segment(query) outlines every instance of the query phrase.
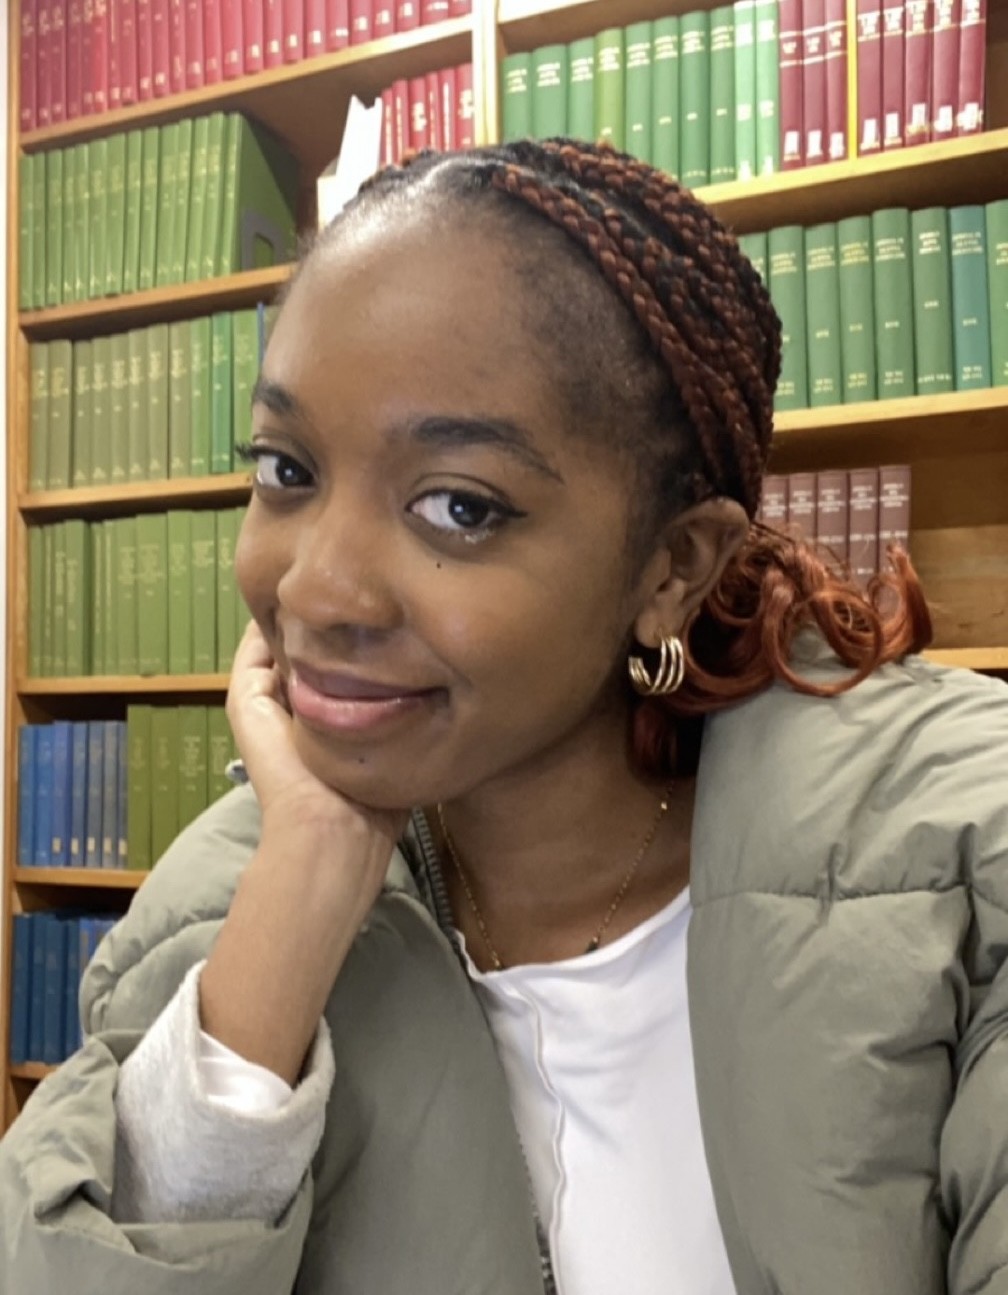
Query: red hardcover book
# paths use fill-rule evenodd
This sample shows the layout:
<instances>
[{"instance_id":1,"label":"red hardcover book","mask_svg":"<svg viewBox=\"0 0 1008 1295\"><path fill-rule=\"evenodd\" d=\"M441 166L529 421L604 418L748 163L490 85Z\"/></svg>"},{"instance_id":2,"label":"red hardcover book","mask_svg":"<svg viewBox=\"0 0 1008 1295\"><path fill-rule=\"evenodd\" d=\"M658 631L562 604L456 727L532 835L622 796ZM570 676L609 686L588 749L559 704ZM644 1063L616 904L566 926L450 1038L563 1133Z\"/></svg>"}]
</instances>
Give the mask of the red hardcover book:
<instances>
[{"instance_id":1,"label":"red hardcover book","mask_svg":"<svg viewBox=\"0 0 1008 1295\"><path fill-rule=\"evenodd\" d=\"M395 15L394 0L374 0L372 18L372 38L377 40L395 33Z\"/></svg>"},{"instance_id":2,"label":"red hardcover book","mask_svg":"<svg viewBox=\"0 0 1008 1295\"><path fill-rule=\"evenodd\" d=\"M382 107L382 133L380 159L380 166L385 167L392 164L394 154L395 138L394 118L395 108L393 92L390 87L383 90L381 95Z\"/></svg>"},{"instance_id":3,"label":"red hardcover book","mask_svg":"<svg viewBox=\"0 0 1008 1295\"><path fill-rule=\"evenodd\" d=\"M802 67L803 37L802 0L779 0L779 95L781 158L782 170L794 169L802 166L804 137L803 128L803 86Z\"/></svg>"},{"instance_id":4,"label":"red hardcover book","mask_svg":"<svg viewBox=\"0 0 1008 1295\"><path fill-rule=\"evenodd\" d=\"M933 0L906 0L904 45L905 53L905 81L904 138L907 146L929 142L931 135L931 93Z\"/></svg>"},{"instance_id":5,"label":"red hardcover book","mask_svg":"<svg viewBox=\"0 0 1008 1295\"><path fill-rule=\"evenodd\" d=\"M122 103L121 58L121 27L119 11L121 0L107 0L109 38L107 50L108 70L108 106L110 110L118 109Z\"/></svg>"},{"instance_id":6,"label":"red hardcover book","mask_svg":"<svg viewBox=\"0 0 1008 1295\"><path fill-rule=\"evenodd\" d=\"M36 93L35 106L37 126L44 127L50 125L50 90L48 64L49 60L49 0L37 0L35 11L35 75Z\"/></svg>"},{"instance_id":7,"label":"red hardcover book","mask_svg":"<svg viewBox=\"0 0 1008 1295\"><path fill-rule=\"evenodd\" d=\"M904 0L883 0L882 59L883 149L887 150L903 147L905 141L904 132Z\"/></svg>"},{"instance_id":8,"label":"red hardcover book","mask_svg":"<svg viewBox=\"0 0 1008 1295\"><path fill-rule=\"evenodd\" d=\"M409 145L409 88L407 80L401 79L394 82L391 88L393 100L393 144L392 163L400 164Z\"/></svg>"},{"instance_id":9,"label":"red hardcover book","mask_svg":"<svg viewBox=\"0 0 1008 1295\"><path fill-rule=\"evenodd\" d=\"M49 99L50 123L66 121L66 103L67 95L66 76L67 72L66 21L66 9L65 0L50 0L49 5L48 65L49 75Z\"/></svg>"},{"instance_id":10,"label":"red hardcover book","mask_svg":"<svg viewBox=\"0 0 1008 1295\"><path fill-rule=\"evenodd\" d=\"M264 68L280 67L283 61L283 23L282 0L264 0Z\"/></svg>"},{"instance_id":11,"label":"red hardcover book","mask_svg":"<svg viewBox=\"0 0 1008 1295\"><path fill-rule=\"evenodd\" d=\"M455 68L440 69L437 74L440 103L440 117L442 133L442 147L446 152L457 148L455 112L456 96L456 81Z\"/></svg>"},{"instance_id":12,"label":"red hardcover book","mask_svg":"<svg viewBox=\"0 0 1008 1295\"><path fill-rule=\"evenodd\" d=\"M456 101L456 147L461 149L475 146L475 107L473 81L473 66L470 62L455 67Z\"/></svg>"},{"instance_id":13,"label":"red hardcover book","mask_svg":"<svg viewBox=\"0 0 1008 1295\"><path fill-rule=\"evenodd\" d=\"M80 117L83 110L82 98L83 90L82 37L83 7L82 0L69 0L67 10L66 114L70 120ZM24 95L24 70L22 66L22 100ZM22 24L24 21L24 10L27 6L22 7ZM34 66L31 75L34 77Z\"/></svg>"},{"instance_id":14,"label":"red hardcover book","mask_svg":"<svg viewBox=\"0 0 1008 1295\"><path fill-rule=\"evenodd\" d=\"M170 9L169 0L151 0L152 64L152 76L153 94L155 98L164 97L170 93Z\"/></svg>"},{"instance_id":15,"label":"red hardcover book","mask_svg":"<svg viewBox=\"0 0 1008 1295\"><path fill-rule=\"evenodd\" d=\"M879 519L878 502L879 476L877 468L853 469L848 473L850 505L849 510L850 543L849 556L852 575L864 588L878 570L878 541Z\"/></svg>"},{"instance_id":16,"label":"red hardcover book","mask_svg":"<svg viewBox=\"0 0 1008 1295\"><path fill-rule=\"evenodd\" d=\"M186 85L190 90L202 87L205 83L204 26L202 0L186 0L185 21L186 26L185 37L186 59Z\"/></svg>"},{"instance_id":17,"label":"red hardcover book","mask_svg":"<svg viewBox=\"0 0 1008 1295\"><path fill-rule=\"evenodd\" d=\"M429 127L427 111L426 76L411 78L408 84L409 104L409 148L415 151L429 148Z\"/></svg>"},{"instance_id":18,"label":"red hardcover book","mask_svg":"<svg viewBox=\"0 0 1008 1295\"><path fill-rule=\"evenodd\" d=\"M954 135L958 93L961 0L934 0L934 22L932 46L931 96L932 139L944 139Z\"/></svg>"},{"instance_id":19,"label":"red hardcover book","mask_svg":"<svg viewBox=\"0 0 1008 1295\"><path fill-rule=\"evenodd\" d=\"M802 91L803 157L805 166L820 164L826 160L826 0L802 0Z\"/></svg>"},{"instance_id":20,"label":"red hardcover book","mask_svg":"<svg viewBox=\"0 0 1008 1295\"><path fill-rule=\"evenodd\" d=\"M245 73L261 72L264 66L264 47L265 43L264 22L264 10L262 0L243 0L242 11L242 27L244 47L243 67Z\"/></svg>"},{"instance_id":21,"label":"red hardcover book","mask_svg":"<svg viewBox=\"0 0 1008 1295\"><path fill-rule=\"evenodd\" d=\"M438 73L427 73L425 80L426 88L427 113L429 144L430 148L440 151L444 149L444 133L439 90Z\"/></svg>"},{"instance_id":22,"label":"red hardcover book","mask_svg":"<svg viewBox=\"0 0 1008 1295\"><path fill-rule=\"evenodd\" d=\"M959 55L959 79L956 120L956 134L975 133L982 130L984 125L987 0L962 0Z\"/></svg>"},{"instance_id":23,"label":"red hardcover book","mask_svg":"<svg viewBox=\"0 0 1008 1295\"><path fill-rule=\"evenodd\" d=\"M242 23L243 0L219 0L221 13L221 40L222 74L224 80L236 79L241 76L244 70L244 41Z\"/></svg>"},{"instance_id":24,"label":"red hardcover book","mask_svg":"<svg viewBox=\"0 0 1008 1295\"><path fill-rule=\"evenodd\" d=\"M350 24L350 46L356 46L370 42L374 37L374 12L372 0L350 0L349 8Z\"/></svg>"},{"instance_id":25,"label":"red hardcover book","mask_svg":"<svg viewBox=\"0 0 1008 1295\"><path fill-rule=\"evenodd\" d=\"M208 85L220 83L223 79L223 49L222 16L218 0L201 0L203 9L203 40L204 84Z\"/></svg>"},{"instance_id":26,"label":"red hardcover book","mask_svg":"<svg viewBox=\"0 0 1008 1295\"><path fill-rule=\"evenodd\" d=\"M186 87L186 65L187 61L186 40L186 0L169 0L169 90L174 94L183 92Z\"/></svg>"},{"instance_id":27,"label":"red hardcover book","mask_svg":"<svg viewBox=\"0 0 1008 1295\"><path fill-rule=\"evenodd\" d=\"M289 64L299 62L304 58L304 8L302 0L283 0L282 9L283 35L283 62Z\"/></svg>"},{"instance_id":28,"label":"red hardcover book","mask_svg":"<svg viewBox=\"0 0 1008 1295\"><path fill-rule=\"evenodd\" d=\"M460 17L469 15L471 12L471 0L449 0L449 13L451 17Z\"/></svg>"},{"instance_id":29,"label":"red hardcover book","mask_svg":"<svg viewBox=\"0 0 1008 1295\"><path fill-rule=\"evenodd\" d=\"M137 75L138 97L140 101L150 100L153 96L153 23L152 0L136 0Z\"/></svg>"},{"instance_id":30,"label":"red hardcover book","mask_svg":"<svg viewBox=\"0 0 1008 1295\"><path fill-rule=\"evenodd\" d=\"M857 61L858 155L864 155L880 151L882 144L882 48L881 44L882 18L881 0L857 0Z\"/></svg>"},{"instance_id":31,"label":"red hardcover book","mask_svg":"<svg viewBox=\"0 0 1008 1295\"><path fill-rule=\"evenodd\" d=\"M420 17L421 25L430 25L444 20L449 17L449 0L421 0Z\"/></svg>"},{"instance_id":32,"label":"red hardcover book","mask_svg":"<svg viewBox=\"0 0 1008 1295\"><path fill-rule=\"evenodd\" d=\"M37 124L36 115L37 89L36 72L36 0L22 0L20 19L20 86L19 125L22 132L33 130Z\"/></svg>"},{"instance_id":33,"label":"red hardcover book","mask_svg":"<svg viewBox=\"0 0 1008 1295\"><path fill-rule=\"evenodd\" d=\"M122 106L134 105L139 98L138 77L137 9L137 0L116 0L115 10L118 34L120 101Z\"/></svg>"},{"instance_id":34,"label":"red hardcover book","mask_svg":"<svg viewBox=\"0 0 1008 1295\"><path fill-rule=\"evenodd\" d=\"M97 114L105 112L108 108L108 83L109 23L108 0L93 0L92 7L91 73L90 80L92 94L93 112Z\"/></svg>"},{"instance_id":35,"label":"red hardcover book","mask_svg":"<svg viewBox=\"0 0 1008 1295\"><path fill-rule=\"evenodd\" d=\"M347 48L349 44L349 0L326 0L326 48L329 52L341 50Z\"/></svg>"},{"instance_id":36,"label":"red hardcover book","mask_svg":"<svg viewBox=\"0 0 1008 1295\"><path fill-rule=\"evenodd\" d=\"M420 0L396 0L395 9L395 28L398 33L417 28L420 23Z\"/></svg>"},{"instance_id":37,"label":"red hardcover book","mask_svg":"<svg viewBox=\"0 0 1008 1295\"><path fill-rule=\"evenodd\" d=\"M325 52L326 25L325 0L305 0L305 58L317 57Z\"/></svg>"},{"instance_id":38,"label":"red hardcover book","mask_svg":"<svg viewBox=\"0 0 1008 1295\"><path fill-rule=\"evenodd\" d=\"M847 561L849 544L848 489L847 472L842 470L822 471L817 474L816 491L815 536L817 544L842 563Z\"/></svg>"},{"instance_id":39,"label":"red hardcover book","mask_svg":"<svg viewBox=\"0 0 1008 1295\"><path fill-rule=\"evenodd\" d=\"M826 150L828 161L845 159L848 155L848 66L846 0L826 0Z\"/></svg>"}]
</instances>

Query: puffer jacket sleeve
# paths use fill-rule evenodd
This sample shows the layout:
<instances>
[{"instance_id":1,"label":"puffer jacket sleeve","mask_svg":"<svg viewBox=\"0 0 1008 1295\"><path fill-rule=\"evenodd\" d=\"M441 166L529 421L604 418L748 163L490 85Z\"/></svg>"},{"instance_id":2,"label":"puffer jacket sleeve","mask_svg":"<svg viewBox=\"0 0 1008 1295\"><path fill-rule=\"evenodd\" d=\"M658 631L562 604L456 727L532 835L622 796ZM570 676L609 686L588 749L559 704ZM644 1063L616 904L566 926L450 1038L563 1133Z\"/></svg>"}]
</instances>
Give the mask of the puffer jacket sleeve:
<instances>
[{"instance_id":1,"label":"puffer jacket sleeve","mask_svg":"<svg viewBox=\"0 0 1008 1295\"><path fill-rule=\"evenodd\" d=\"M161 1224L117 1224L110 1215L115 1171L116 1120L114 1099L119 1067L178 989L188 969L206 957L223 920L240 873L258 840L259 818L252 790L244 787L223 798L177 839L136 897L129 913L103 943L82 984L81 1003L86 1045L40 1085L0 1145L0 1290L15 1295L73 1289L84 1295L187 1295L280 1295L293 1289L311 1211L311 1183L308 1175L288 1209L274 1225L251 1220Z\"/></svg>"}]
</instances>

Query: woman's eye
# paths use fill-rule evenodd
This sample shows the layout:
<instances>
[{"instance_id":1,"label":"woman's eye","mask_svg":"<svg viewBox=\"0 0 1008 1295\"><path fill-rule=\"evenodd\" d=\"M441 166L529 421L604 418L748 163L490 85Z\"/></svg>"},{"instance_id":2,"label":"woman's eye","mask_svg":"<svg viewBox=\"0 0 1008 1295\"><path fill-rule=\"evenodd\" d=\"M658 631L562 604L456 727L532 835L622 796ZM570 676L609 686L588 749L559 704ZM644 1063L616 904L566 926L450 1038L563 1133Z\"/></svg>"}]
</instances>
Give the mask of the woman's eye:
<instances>
[{"instance_id":1,"label":"woman's eye","mask_svg":"<svg viewBox=\"0 0 1008 1295\"><path fill-rule=\"evenodd\" d=\"M409 511L436 529L461 536L470 541L485 538L509 518L521 515L517 511L487 496L456 490L437 490L423 495L411 504Z\"/></svg>"},{"instance_id":2,"label":"woman's eye","mask_svg":"<svg viewBox=\"0 0 1008 1295\"><path fill-rule=\"evenodd\" d=\"M241 456L244 460L254 462L255 466L254 482L256 486L266 490L287 490L306 487L312 484L312 474L296 460L287 454L261 446L253 445L242 449Z\"/></svg>"}]
</instances>

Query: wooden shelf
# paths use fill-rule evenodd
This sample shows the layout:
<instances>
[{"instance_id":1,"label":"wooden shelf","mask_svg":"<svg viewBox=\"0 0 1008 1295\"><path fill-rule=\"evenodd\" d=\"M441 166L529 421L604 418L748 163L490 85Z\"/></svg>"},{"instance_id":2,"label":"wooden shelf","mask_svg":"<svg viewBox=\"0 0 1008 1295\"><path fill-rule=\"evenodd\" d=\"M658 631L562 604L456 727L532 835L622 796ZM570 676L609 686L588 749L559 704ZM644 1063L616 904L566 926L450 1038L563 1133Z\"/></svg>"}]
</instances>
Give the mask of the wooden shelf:
<instances>
[{"instance_id":1,"label":"wooden shelf","mask_svg":"<svg viewBox=\"0 0 1008 1295\"><path fill-rule=\"evenodd\" d=\"M622 27L633 22L652 20L665 16L713 8L718 0L551 0L498 0L497 13L498 28L507 50L530 50L544 44L569 41L595 33L607 27Z\"/></svg>"},{"instance_id":2,"label":"wooden shelf","mask_svg":"<svg viewBox=\"0 0 1008 1295\"><path fill-rule=\"evenodd\" d=\"M314 179L334 158L339 149L351 93L371 101L397 79L406 79L473 60L473 17L467 16L434 24L363 45L218 84L29 132L21 136L21 147L28 152L57 147L138 127L156 125L215 111L240 111L270 127L298 158L306 172Z\"/></svg>"},{"instance_id":3,"label":"wooden shelf","mask_svg":"<svg viewBox=\"0 0 1008 1295\"><path fill-rule=\"evenodd\" d=\"M242 504L249 499L251 483L248 471L203 477L129 483L121 486L86 487L23 493L18 497L18 508L25 517L35 520L56 520L63 517L99 516L103 517L138 511L163 511L169 507L191 504L226 505Z\"/></svg>"},{"instance_id":4,"label":"wooden shelf","mask_svg":"<svg viewBox=\"0 0 1008 1295\"><path fill-rule=\"evenodd\" d=\"M97 676L41 678L24 678L17 682L16 691L20 696L30 697L120 694L132 696L157 695L182 695L205 694L214 696L226 693L229 679L228 674L213 674L138 676Z\"/></svg>"},{"instance_id":5,"label":"wooden shelf","mask_svg":"<svg viewBox=\"0 0 1008 1295\"><path fill-rule=\"evenodd\" d=\"M40 1062L26 1062L10 1066L8 1072L10 1078L38 1082L54 1071L58 1067Z\"/></svg>"},{"instance_id":6,"label":"wooden shelf","mask_svg":"<svg viewBox=\"0 0 1008 1295\"><path fill-rule=\"evenodd\" d=\"M87 338L150 323L195 317L219 311L247 307L272 298L289 277L292 266L286 265L248 271L204 281L167 286L136 293L87 301L21 313L18 318L20 327L29 340L43 340L51 338Z\"/></svg>"},{"instance_id":7,"label":"wooden shelf","mask_svg":"<svg viewBox=\"0 0 1008 1295\"><path fill-rule=\"evenodd\" d=\"M1008 646L993 647L929 649L923 654L925 658L937 664L981 671L1008 672Z\"/></svg>"},{"instance_id":8,"label":"wooden shelf","mask_svg":"<svg viewBox=\"0 0 1008 1295\"><path fill-rule=\"evenodd\" d=\"M124 890L137 890L150 875L150 870L74 868L69 867L51 868L16 867L14 871L14 881L18 886Z\"/></svg>"}]
</instances>

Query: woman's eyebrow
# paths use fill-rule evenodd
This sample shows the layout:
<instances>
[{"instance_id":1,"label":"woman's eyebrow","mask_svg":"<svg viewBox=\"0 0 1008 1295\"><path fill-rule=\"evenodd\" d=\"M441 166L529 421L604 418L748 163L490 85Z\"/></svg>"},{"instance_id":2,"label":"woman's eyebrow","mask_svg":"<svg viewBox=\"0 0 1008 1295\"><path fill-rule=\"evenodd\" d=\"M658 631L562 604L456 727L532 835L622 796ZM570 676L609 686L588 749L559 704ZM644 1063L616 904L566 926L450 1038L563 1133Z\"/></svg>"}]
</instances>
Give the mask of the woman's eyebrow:
<instances>
[{"instance_id":1,"label":"woman's eyebrow","mask_svg":"<svg viewBox=\"0 0 1008 1295\"><path fill-rule=\"evenodd\" d=\"M428 417L406 424L406 433L422 445L443 448L453 448L486 445L499 449L515 457L541 474L564 485L564 478L533 445L527 433L518 425L509 420L490 417L470 417L453 415Z\"/></svg>"},{"instance_id":2,"label":"woman's eyebrow","mask_svg":"<svg viewBox=\"0 0 1008 1295\"><path fill-rule=\"evenodd\" d=\"M251 405L261 404L276 416L308 422L305 410L289 390L280 384L260 375L253 387L251 401Z\"/></svg>"}]
</instances>

